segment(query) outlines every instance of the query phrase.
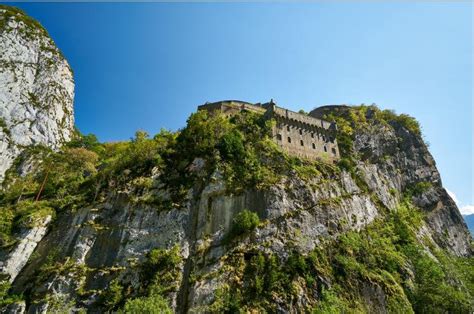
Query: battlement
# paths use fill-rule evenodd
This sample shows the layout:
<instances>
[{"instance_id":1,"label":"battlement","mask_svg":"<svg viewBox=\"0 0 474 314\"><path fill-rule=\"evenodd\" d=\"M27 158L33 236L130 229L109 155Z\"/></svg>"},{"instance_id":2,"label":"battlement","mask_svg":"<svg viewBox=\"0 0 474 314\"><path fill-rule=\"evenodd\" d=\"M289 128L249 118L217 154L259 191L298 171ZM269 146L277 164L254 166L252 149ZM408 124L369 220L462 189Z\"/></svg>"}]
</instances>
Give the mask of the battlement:
<instances>
[{"instance_id":1,"label":"battlement","mask_svg":"<svg viewBox=\"0 0 474 314\"><path fill-rule=\"evenodd\" d=\"M262 105L258 104L254 104L247 102L236 100L223 100L225 101L220 101L212 103L207 103L203 105L198 106L198 110L206 110L210 112L215 112L217 111L227 115L231 115L239 112L245 110L263 114L267 111Z\"/></svg>"},{"instance_id":2,"label":"battlement","mask_svg":"<svg viewBox=\"0 0 474 314\"><path fill-rule=\"evenodd\" d=\"M273 119L277 122L272 131L272 137L275 143L290 154L308 159L325 158L336 160L340 158L339 151L336 139L337 130L337 126L334 122L330 122L308 115L295 112L278 106L272 101L262 104L258 103L254 104L247 102L235 100L227 100L211 103L207 103L198 107L198 110L206 110L210 112L219 112L230 116L245 110L262 114L269 119Z\"/></svg>"},{"instance_id":3,"label":"battlement","mask_svg":"<svg viewBox=\"0 0 474 314\"><path fill-rule=\"evenodd\" d=\"M271 108L268 104L264 104L265 108L273 111L273 115L277 117L281 117L299 123L307 124L309 127L313 127L322 128L328 130L335 128L337 131L337 127L334 122L330 122L317 118L313 117L309 115L296 112L283 108L272 105Z\"/></svg>"}]
</instances>

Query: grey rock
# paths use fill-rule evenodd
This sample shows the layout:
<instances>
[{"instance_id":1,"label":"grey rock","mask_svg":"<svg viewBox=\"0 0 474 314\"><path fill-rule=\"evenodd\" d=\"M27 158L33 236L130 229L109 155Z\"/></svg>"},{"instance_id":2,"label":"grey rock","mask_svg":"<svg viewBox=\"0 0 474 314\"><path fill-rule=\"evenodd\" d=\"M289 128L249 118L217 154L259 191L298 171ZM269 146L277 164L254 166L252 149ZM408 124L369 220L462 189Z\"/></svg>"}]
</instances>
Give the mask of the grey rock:
<instances>
[{"instance_id":1,"label":"grey rock","mask_svg":"<svg viewBox=\"0 0 474 314\"><path fill-rule=\"evenodd\" d=\"M73 132L74 124L73 108L74 88L73 75L69 65L45 30L34 23L24 23L32 19L20 13L15 14L7 18L7 10L2 8L0 12L0 20L7 19L0 33L0 160L0 184L3 180L5 172L9 169L16 157L22 152L25 147L32 145L42 145L55 149L65 142L70 140Z\"/></svg>"}]
</instances>

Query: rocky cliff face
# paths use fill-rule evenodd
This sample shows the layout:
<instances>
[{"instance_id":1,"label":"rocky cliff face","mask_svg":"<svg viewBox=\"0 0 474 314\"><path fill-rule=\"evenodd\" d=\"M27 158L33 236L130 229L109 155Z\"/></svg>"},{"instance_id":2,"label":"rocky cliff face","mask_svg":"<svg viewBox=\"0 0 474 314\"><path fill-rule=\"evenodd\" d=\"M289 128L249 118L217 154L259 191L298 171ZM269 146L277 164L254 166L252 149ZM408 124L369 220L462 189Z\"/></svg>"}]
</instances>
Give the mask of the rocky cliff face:
<instances>
[{"instance_id":1,"label":"rocky cliff face","mask_svg":"<svg viewBox=\"0 0 474 314\"><path fill-rule=\"evenodd\" d=\"M257 114L244 112L232 118L200 112L191 116L186 127L177 134L163 132L150 139L139 131L132 142L101 144L88 137L75 140L57 150L23 148L28 145L42 143L54 148L71 136L73 84L69 67L45 33L22 14L2 8L2 68L0 90L4 143L1 168L6 170L22 149L5 181L6 187L0 195L0 259L1 275L0 304L3 312L18 313L74 312L84 310L95 313L124 309L133 313L145 311L190 313L255 312L299 313L304 312L468 312L473 308L472 240L456 206L443 187L434 161L423 141L415 119L370 107L325 107L314 110L311 115L337 121L341 159L337 165L325 160L309 161L286 155L267 137L271 126Z\"/></svg>"},{"instance_id":2,"label":"rocky cliff face","mask_svg":"<svg viewBox=\"0 0 474 314\"><path fill-rule=\"evenodd\" d=\"M19 272L10 291L28 296L26 308L32 313L61 309L87 309L100 312L121 307L128 300L159 291L174 312L213 312L232 311L233 297L241 308L285 312L299 312L327 305L327 291L339 291L338 298L346 303L335 307L339 310L389 312L399 307L406 311L420 311L411 295L418 293L419 260L443 264L446 259L466 259L472 263L471 238L456 206L443 188L435 163L421 137L396 120L377 120L378 109L335 107L326 112L340 118L353 111L363 115L362 127L353 127L349 166L338 167L322 162L304 164L304 172L298 166L282 170L277 182L267 185L244 186L240 189L230 188L229 171L219 160L212 168L210 156L192 157L180 176L192 183L182 185L177 199L170 178L173 174L164 166L155 166L138 176L134 168L140 159L132 158L128 167L122 164L125 155L120 157L121 171L100 179L102 191L93 188L95 196L73 210L58 210L56 218L44 238L37 239L38 245L26 264L18 255L18 248L3 256L5 264ZM257 214L261 222L255 228L235 234L236 217L248 210ZM129 152L148 151L143 144L161 139L159 135L153 140L135 140ZM393 250L389 255L376 256L377 251L355 253L362 246ZM287 292L270 285L268 275L274 273L279 286L286 287ZM274 291L267 295L254 280L262 276L260 285ZM368 256L382 260L379 264L363 260ZM17 237L21 247L27 237L21 232ZM343 263L343 258L353 258L357 266ZM398 216L403 206L408 206L407 216ZM272 166L285 155L277 152L278 159L271 159ZM366 236L372 239L365 243L359 237L369 231ZM393 269L385 265L385 260L398 265ZM155 253L159 262L149 266ZM346 242L355 238L360 239L348 247ZM468 295L473 292L461 285ZM396 233L392 239L384 234ZM356 267L369 267L364 272ZM473 304L466 302L464 309ZM405 245L409 250L399 249Z\"/></svg>"},{"instance_id":3,"label":"rocky cliff face","mask_svg":"<svg viewBox=\"0 0 474 314\"><path fill-rule=\"evenodd\" d=\"M24 148L31 145L43 145L53 148L57 148L66 141L70 140L74 125L73 109L74 87L73 75L69 65L43 27L19 10L5 6L0 6L0 161L0 182L3 181L4 173Z\"/></svg>"}]
</instances>

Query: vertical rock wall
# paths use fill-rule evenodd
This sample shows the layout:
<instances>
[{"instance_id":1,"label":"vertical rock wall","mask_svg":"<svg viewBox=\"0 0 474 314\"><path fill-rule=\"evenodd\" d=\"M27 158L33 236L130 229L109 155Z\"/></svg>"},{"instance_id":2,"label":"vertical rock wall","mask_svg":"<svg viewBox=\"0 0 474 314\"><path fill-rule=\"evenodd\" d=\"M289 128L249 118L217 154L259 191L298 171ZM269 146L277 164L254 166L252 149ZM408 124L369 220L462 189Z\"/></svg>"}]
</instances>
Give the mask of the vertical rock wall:
<instances>
[{"instance_id":1,"label":"vertical rock wall","mask_svg":"<svg viewBox=\"0 0 474 314\"><path fill-rule=\"evenodd\" d=\"M74 83L72 71L69 65L45 30L40 24L17 9L5 6L0 6L0 182L2 182L6 171L25 147L32 145L44 145L55 149L62 143L71 139L74 126L73 108L74 88Z\"/></svg>"}]
</instances>

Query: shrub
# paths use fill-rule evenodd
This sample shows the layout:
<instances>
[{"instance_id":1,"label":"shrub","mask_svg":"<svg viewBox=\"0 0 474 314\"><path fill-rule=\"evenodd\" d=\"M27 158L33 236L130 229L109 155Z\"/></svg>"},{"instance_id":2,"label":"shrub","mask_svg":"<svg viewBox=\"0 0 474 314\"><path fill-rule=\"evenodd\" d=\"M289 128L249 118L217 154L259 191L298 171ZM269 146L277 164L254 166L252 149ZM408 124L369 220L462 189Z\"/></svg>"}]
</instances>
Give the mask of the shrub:
<instances>
[{"instance_id":1,"label":"shrub","mask_svg":"<svg viewBox=\"0 0 474 314\"><path fill-rule=\"evenodd\" d=\"M9 292L11 285L8 281L4 280L0 280L0 307L3 307L10 304L17 302L22 301L22 296L20 295L16 295L9 293Z\"/></svg>"},{"instance_id":2,"label":"shrub","mask_svg":"<svg viewBox=\"0 0 474 314\"><path fill-rule=\"evenodd\" d=\"M107 289L101 297L102 301L102 302L106 308L110 310L113 309L122 301L123 297L123 287L120 283L118 279L113 279L110 283Z\"/></svg>"},{"instance_id":3,"label":"shrub","mask_svg":"<svg viewBox=\"0 0 474 314\"><path fill-rule=\"evenodd\" d=\"M346 300L340 299L333 289L328 290L323 288L321 295L321 299L311 313L316 314L332 314L347 313L351 312Z\"/></svg>"},{"instance_id":4,"label":"shrub","mask_svg":"<svg viewBox=\"0 0 474 314\"><path fill-rule=\"evenodd\" d=\"M104 153L105 149L103 145L98 141L97 137L93 134L89 134L85 135L81 134L79 130L76 129L75 135L74 136L72 140L65 145L66 147L71 148L83 148L87 150L92 151L100 155L100 154Z\"/></svg>"},{"instance_id":5,"label":"shrub","mask_svg":"<svg viewBox=\"0 0 474 314\"><path fill-rule=\"evenodd\" d=\"M154 295L149 297L144 297L132 299L127 301L124 308L124 313L137 314L172 314L173 312L169 306L166 300L162 296L158 295Z\"/></svg>"},{"instance_id":6,"label":"shrub","mask_svg":"<svg viewBox=\"0 0 474 314\"><path fill-rule=\"evenodd\" d=\"M220 288L225 292L216 293L215 307L217 312L237 308L247 311L275 312L272 301L278 299L290 304L301 290L294 289L295 283L308 292L319 287L323 289L313 313L367 312L373 310L364 301L364 292L360 288L371 284L381 287L385 293L388 311L410 313L414 311L421 313L441 312L468 313L472 305L472 284L474 276L471 258L458 258L432 248L435 259L428 255L419 243L416 233L423 223L423 213L405 200L397 210L391 211L385 217L377 219L360 232L353 231L340 235L337 239L325 241L312 252L306 255L293 251L285 262L280 260L270 253L253 250L227 258L235 273L228 278L236 278ZM327 281L331 282L331 288L326 291ZM301 285L299 278L305 279L305 285Z\"/></svg>"},{"instance_id":7,"label":"shrub","mask_svg":"<svg viewBox=\"0 0 474 314\"><path fill-rule=\"evenodd\" d=\"M384 120L384 121L388 123L393 122L398 123L411 132L417 135L421 135L421 128L418 121L414 118L406 114L402 114L398 115L392 110L386 110L380 111L380 109L377 113L379 118Z\"/></svg>"},{"instance_id":8,"label":"shrub","mask_svg":"<svg viewBox=\"0 0 474 314\"><path fill-rule=\"evenodd\" d=\"M345 170L349 172L354 172L354 164L352 160L347 158L341 158L338 162L338 166L341 170Z\"/></svg>"},{"instance_id":9,"label":"shrub","mask_svg":"<svg viewBox=\"0 0 474 314\"><path fill-rule=\"evenodd\" d=\"M251 231L255 229L259 224L260 220L257 214L246 209L238 213L233 220L230 232L229 233L231 238L242 235Z\"/></svg>"},{"instance_id":10,"label":"shrub","mask_svg":"<svg viewBox=\"0 0 474 314\"><path fill-rule=\"evenodd\" d=\"M142 279L143 285L146 290L148 295L161 295L163 296L172 291L177 291L180 274L180 265L182 261L182 258L179 252L179 246L175 246L169 250L161 249L152 249L147 255L147 259L142 268Z\"/></svg>"},{"instance_id":11,"label":"shrub","mask_svg":"<svg viewBox=\"0 0 474 314\"><path fill-rule=\"evenodd\" d=\"M243 142L243 134L239 131L234 129L226 134L222 137L218 146L220 152L222 157L230 160L241 161L245 160L245 150Z\"/></svg>"},{"instance_id":12,"label":"shrub","mask_svg":"<svg viewBox=\"0 0 474 314\"><path fill-rule=\"evenodd\" d=\"M179 246L174 246L171 250L159 249L154 249L150 251L147 255L147 260L144 266L144 271L149 274L157 272L157 271L173 269L178 266L181 261L181 257L179 253Z\"/></svg>"},{"instance_id":13,"label":"shrub","mask_svg":"<svg viewBox=\"0 0 474 314\"><path fill-rule=\"evenodd\" d=\"M45 201L22 201L15 206L16 217L15 218L15 225L19 227L32 228L43 222L44 219L48 216L55 217L55 210L49 206L49 202Z\"/></svg>"},{"instance_id":14,"label":"shrub","mask_svg":"<svg viewBox=\"0 0 474 314\"><path fill-rule=\"evenodd\" d=\"M412 185L406 188L405 195L409 197L414 196L418 196L429 190L433 185L431 182L419 182L417 183Z\"/></svg>"}]
</instances>

